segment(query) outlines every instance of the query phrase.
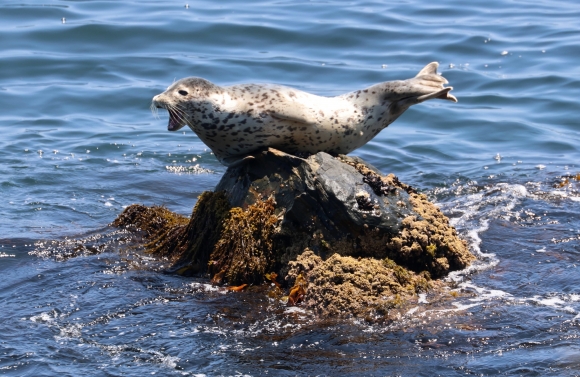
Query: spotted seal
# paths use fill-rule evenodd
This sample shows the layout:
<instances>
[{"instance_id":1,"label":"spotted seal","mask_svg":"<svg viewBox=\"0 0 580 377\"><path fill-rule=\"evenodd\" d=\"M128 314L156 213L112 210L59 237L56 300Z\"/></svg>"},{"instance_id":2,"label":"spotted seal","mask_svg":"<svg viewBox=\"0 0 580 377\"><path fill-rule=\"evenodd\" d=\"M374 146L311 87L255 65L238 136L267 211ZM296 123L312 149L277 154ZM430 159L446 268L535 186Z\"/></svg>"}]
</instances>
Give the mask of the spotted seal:
<instances>
[{"instance_id":1,"label":"spotted seal","mask_svg":"<svg viewBox=\"0 0 580 377\"><path fill-rule=\"evenodd\" d=\"M450 92L453 87L443 87L449 82L437 73L438 62L432 62L424 67L415 77L407 80L384 82L356 91L333 97L322 97L284 86L268 84L245 84L222 87L201 78L193 77L185 78L175 82L162 93L153 98L152 109L161 108L169 111L168 131L177 131L187 124L211 150L222 164L229 166L237 163L250 153L265 147L272 147L291 154L302 153L312 154L323 151L333 154L346 154L364 145L395 120L410 106L435 98L458 102Z\"/></svg>"}]
</instances>

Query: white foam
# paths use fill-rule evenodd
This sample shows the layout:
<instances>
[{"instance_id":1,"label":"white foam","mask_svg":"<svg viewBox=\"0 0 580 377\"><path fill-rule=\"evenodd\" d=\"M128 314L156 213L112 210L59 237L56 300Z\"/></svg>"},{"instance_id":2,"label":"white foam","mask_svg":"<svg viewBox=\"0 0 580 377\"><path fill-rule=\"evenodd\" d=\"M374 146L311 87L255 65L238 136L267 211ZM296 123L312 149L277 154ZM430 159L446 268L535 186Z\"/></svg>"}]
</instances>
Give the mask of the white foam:
<instances>
[{"instance_id":1,"label":"white foam","mask_svg":"<svg viewBox=\"0 0 580 377\"><path fill-rule=\"evenodd\" d=\"M537 295L530 298L523 298L515 300L518 304L524 304L528 302L532 302L535 305L550 307L555 309L561 311L572 314L578 314L578 309L573 308L573 305L580 301L580 295L576 294L564 295L566 294L560 294L562 295L544 297ZM573 318L573 320L580 318L580 313Z\"/></svg>"},{"instance_id":2,"label":"white foam","mask_svg":"<svg viewBox=\"0 0 580 377\"><path fill-rule=\"evenodd\" d=\"M458 194L456 201L439 204L450 216L450 224L462 232L472 251L480 260L465 270L450 274L450 280L461 281L463 275L492 267L498 264L499 260L494 253L486 253L482 251L480 246L482 241L480 235L489 229L490 219L512 217L511 211L525 199L531 195L525 186L520 184L498 183L479 192L463 196ZM459 192L472 190L471 186L478 183L471 182L466 185L449 189Z\"/></svg>"},{"instance_id":3,"label":"white foam","mask_svg":"<svg viewBox=\"0 0 580 377\"><path fill-rule=\"evenodd\" d=\"M306 311L302 308L294 306L289 306L291 307L287 307L284 311L284 313L295 313L306 314Z\"/></svg>"},{"instance_id":4,"label":"white foam","mask_svg":"<svg viewBox=\"0 0 580 377\"><path fill-rule=\"evenodd\" d=\"M83 326L78 324L70 324L60 328L60 332L58 336L56 336L57 340L63 338L80 338L82 334L82 330L81 332Z\"/></svg>"},{"instance_id":5,"label":"white foam","mask_svg":"<svg viewBox=\"0 0 580 377\"><path fill-rule=\"evenodd\" d=\"M166 355L168 356L161 357L160 362L161 360L161 364L167 367L174 369L177 365L181 358L172 356Z\"/></svg>"},{"instance_id":6,"label":"white foam","mask_svg":"<svg viewBox=\"0 0 580 377\"><path fill-rule=\"evenodd\" d=\"M215 292L219 293L226 294L228 291L223 288L210 284L204 283L193 282L188 284L187 285L194 289L197 289L202 290L206 292Z\"/></svg>"},{"instance_id":7,"label":"white foam","mask_svg":"<svg viewBox=\"0 0 580 377\"><path fill-rule=\"evenodd\" d=\"M454 308L440 309L426 311L423 315L426 315L430 313L444 313L462 311L481 305L483 303L475 303L467 304L459 302L453 302L452 305L456 307Z\"/></svg>"},{"instance_id":8,"label":"white foam","mask_svg":"<svg viewBox=\"0 0 580 377\"><path fill-rule=\"evenodd\" d=\"M496 219L506 219L510 221L515 215L518 219L523 211L529 216L525 209L514 212L514 208L519 208L525 199L542 200L547 200L545 193L556 199L572 196L564 190L542 189L544 184L531 182L525 186L520 184L498 183L481 189L474 187L477 182L470 182L461 186L453 186L448 189L456 197L451 201L440 204L442 210L449 215L451 224L457 228L469 245L471 251L478 257L477 261L464 270L450 273L446 279L456 282L459 288L476 293L475 297L461 298L452 303L456 308L450 309L427 311L431 312L461 311L490 302L508 301L516 305L538 305L553 308L567 313L576 314L580 311L580 294L541 295L532 297L516 297L505 291L478 286L474 284L467 278L469 274L491 268L500 262L495 253L487 253L481 249L482 240L481 235L488 230L491 222ZM542 254L548 251L546 246L541 246L535 251ZM416 315L417 308L413 308L408 313ZM573 318L580 321L580 313ZM570 198L576 201L580 201L580 197ZM536 168L544 169L543 165ZM533 192L528 191L528 186Z\"/></svg>"},{"instance_id":9,"label":"white foam","mask_svg":"<svg viewBox=\"0 0 580 377\"><path fill-rule=\"evenodd\" d=\"M531 298L530 299L530 300L544 306L548 306L557 307L567 303L566 302L560 298L555 296L553 297L546 298L542 298L539 296L535 296Z\"/></svg>"},{"instance_id":10,"label":"white foam","mask_svg":"<svg viewBox=\"0 0 580 377\"><path fill-rule=\"evenodd\" d=\"M407 311L406 315L410 315L416 312L419 308L418 306L416 307L414 307Z\"/></svg>"},{"instance_id":11,"label":"white foam","mask_svg":"<svg viewBox=\"0 0 580 377\"><path fill-rule=\"evenodd\" d=\"M504 291L492 289L487 289L473 286L475 290L476 289L480 295L479 297L471 298L470 301L474 302L494 300L504 298L510 298L514 296Z\"/></svg>"},{"instance_id":12,"label":"white foam","mask_svg":"<svg viewBox=\"0 0 580 377\"><path fill-rule=\"evenodd\" d=\"M49 323L54 322L55 318L52 314L54 314L54 312L44 312L34 316L33 316L29 318L32 322L41 323Z\"/></svg>"}]
</instances>

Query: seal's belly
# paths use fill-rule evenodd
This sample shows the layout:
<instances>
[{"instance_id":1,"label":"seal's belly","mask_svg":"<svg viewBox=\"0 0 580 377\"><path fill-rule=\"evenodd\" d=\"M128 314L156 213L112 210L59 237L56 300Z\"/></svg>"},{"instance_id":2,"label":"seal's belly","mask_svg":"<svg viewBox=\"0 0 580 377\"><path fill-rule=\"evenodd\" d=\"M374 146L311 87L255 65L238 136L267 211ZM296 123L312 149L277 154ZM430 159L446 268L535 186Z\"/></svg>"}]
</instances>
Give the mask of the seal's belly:
<instances>
[{"instance_id":1,"label":"seal's belly","mask_svg":"<svg viewBox=\"0 0 580 377\"><path fill-rule=\"evenodd\" d=\"M288 153L316 153L320 151L325 151L331 153L347 153L366 143L364 131L360 130L357 124L342 122L338 120L333 120L331 125L329 121L305 125L304 123L276 118L266 113L253 117L237 113L229 113L214 122L203 122L196 124L194 131L200 138L214 153L219 158L224 158L247 154L263 147L272 147Z\"/></svg>"}]
</instances>

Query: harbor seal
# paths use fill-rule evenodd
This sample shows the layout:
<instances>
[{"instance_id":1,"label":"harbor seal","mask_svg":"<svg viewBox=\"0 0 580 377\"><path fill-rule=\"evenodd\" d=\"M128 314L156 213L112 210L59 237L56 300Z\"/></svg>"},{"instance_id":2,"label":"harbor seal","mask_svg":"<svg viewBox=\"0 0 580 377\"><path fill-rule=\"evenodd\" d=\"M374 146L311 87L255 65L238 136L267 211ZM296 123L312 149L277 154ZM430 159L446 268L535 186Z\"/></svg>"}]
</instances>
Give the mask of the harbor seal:
<instances>
[{"instance_id":1,"label":"harbor seal","mask_svg":"<svg viewBox=\"0 0 580 377\"><path fill-rule=\"evenodd\" d=\"M333 97L322 97L285 86L269 84L245 84L221 87L197 76L177 80L162 93L153 97L151 109L162 108L169 112L168 131L177 131L187 124L211 150L222 164L229 166L238 163L251 153L263 148L272 147L290 154L304 153L313 154L322 151L332 154L346 154L364 145L395 120L410 106L432 99L457 100L450 92L453 87L443 87L449 82L437 73L438 62L432 62L424 67L415 77L407 80L384 82L356 91Z\"/></svg>"}]
</instances>

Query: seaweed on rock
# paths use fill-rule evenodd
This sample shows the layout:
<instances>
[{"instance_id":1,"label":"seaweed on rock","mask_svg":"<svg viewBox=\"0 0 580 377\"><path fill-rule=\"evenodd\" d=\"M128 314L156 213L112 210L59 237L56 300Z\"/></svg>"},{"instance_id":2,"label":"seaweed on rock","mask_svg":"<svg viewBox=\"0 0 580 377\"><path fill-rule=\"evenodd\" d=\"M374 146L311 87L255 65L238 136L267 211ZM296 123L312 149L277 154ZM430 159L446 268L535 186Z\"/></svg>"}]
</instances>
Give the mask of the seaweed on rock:
<instances>
[{"instance_id":1,"label":"seaweed on rock","mask_svg":"<svg viewBox=\"0 0 580 377\"><path fill-rule=\"evenodd\" d=\"M143 231L148 242L145 246L146 251L157 256L169 258L173 263L172 271L182 275L192 275L200 272L204 272L211 253L220 236L225 220L229 215L230 206L223 193L206 191L200 195L194 208L190 219L176 214L162 207L149 207L135 204L127 207L111 225L118 227L130 227Z\"/></svg>"},{"instance_id":2,"label":"seaweed on rock","mask_svg":"<svg viewBox=\"0 0 580 377\"><path fill-rule=\"evenodd\" d=\"M265 201L260 200L244 209L237 207L231 209L228 217L224 222L220 238L215 245L208 264L210 273L214 275L213 282L220 283L224 278L229 284L254 283L262 282L266 274L273 266L274 261L273 254L273 242L272 238L276 233L279 220L274 214L275 208L275 201L270 198Z\"/></svg>"}]
</instances>

